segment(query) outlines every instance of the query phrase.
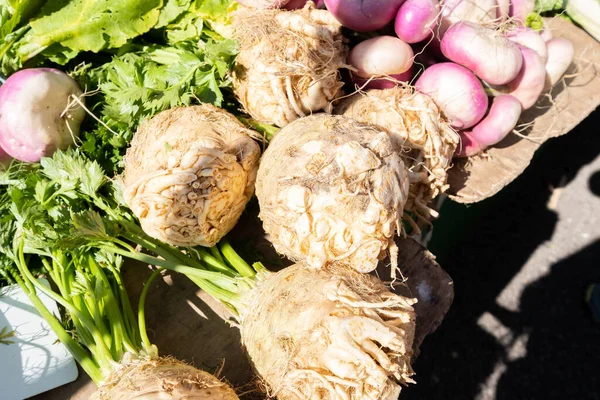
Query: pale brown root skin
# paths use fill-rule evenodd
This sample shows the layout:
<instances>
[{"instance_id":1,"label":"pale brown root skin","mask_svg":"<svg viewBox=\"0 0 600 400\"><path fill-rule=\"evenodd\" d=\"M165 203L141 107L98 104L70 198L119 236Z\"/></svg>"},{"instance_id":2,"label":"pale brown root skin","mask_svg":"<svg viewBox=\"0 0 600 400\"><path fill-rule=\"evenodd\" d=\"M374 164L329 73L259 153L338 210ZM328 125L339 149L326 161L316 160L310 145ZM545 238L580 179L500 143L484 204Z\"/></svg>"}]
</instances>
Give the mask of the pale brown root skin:
<instances>
[{"instance_id":1,"label":"pale brown root skin","mask_svg":"<svg viewBox=\"0 0 600 400\"><path fill-rule=\"evenodd\" d=\"M296 119L321 110L328 110L332 101L343 86L338 70L346 66L347 47L341 34L341 26L328 11L314 9L311 2L303 9L294 11L272 10L252 10L243 8L233 14L234 37L240 42L240 51L237 57L233 77L233 85L235 94L247 113L257 120L282 127Z\"/></svg>"},{"instance_id":2,"label":"pale brown root skin","mask_svg":"<svg viewBox=\"0 0 600 400\"><path fill-rule=\"evenodd\" d=\"M415 314L412 306L417 300L392 294L378 279L344 267L325 270L314 270L299 263L274 274L268 274L246 297L245 307L240 316L242 340L255 367L269 389L269 394L281 400L396 400L401 390L401 384L412 383L413 372L410 365L415 325Z\"/></svg>"},{"instance_id":3,"label":"pale brown root skin","mask_svg":"<svg viewBox=\"0 0 600 400\"><path fill-rule=\"evenodd\" d=\"M163 358L155 360L139 360L120 365L104 384L100 386L92 400L221 400L238 400L237 396L231 387L207 372L202 371L171 358Z\"/></svg>"},{"instance_id":4,"label":"pale brown root skin","mask_svg":"<svg viewBox=\"0 0 600 400\"><path fill-rule=\"evenodd\" d=\"M179 246L213 246L235 225L253 193L260 154L260 147L251 137L259 134L244 127L234 116L223 110L208 104L176 108L162 112L140 126L126 154L123 183L125 201L139 219L142 227L147 234L166 243Z\"/></svg>"},{"instance_id":5,"label":"pale brown root skin","mask_svg":"<svg viewBox=\"0 0 600 400\"><path fill-rule=\"evenodd\" d=\"M379 258L384 258L390 241L399 230L402 213L408 194L408 175L398 153L394 151L388 133L344 117L325 114L318 114L297 120L282 129L272 141L262 157L257 177L256 192L260 207L260 217L269 239L279 252L294 260L303 260L312 267L321 268L334 261L342 261L360 272L369 272L375 269Z\"/></svg>"},{"instance_id":6,"label":"pale brown root skin","mask_svg":"<svg viewBox=\"0 0 600 400\"><path fill-rule=\"evenodd\" d=\"M371 124L390 133L396 150L400 153L404 162L409 167L410 188L409 197L404 210L413 212L420 220L427 222L431 220L432 213L428 206L435 197L447 190L447 171L451 166L452 157L459 142L459 135L451 128L447 119L429 97L413 90L409 87L397 87L392 89L378 90L371 90L365 93L359 93L344 100L335 108L335 113L355 119L361 122Z\"/></svg>"}]
</instances>

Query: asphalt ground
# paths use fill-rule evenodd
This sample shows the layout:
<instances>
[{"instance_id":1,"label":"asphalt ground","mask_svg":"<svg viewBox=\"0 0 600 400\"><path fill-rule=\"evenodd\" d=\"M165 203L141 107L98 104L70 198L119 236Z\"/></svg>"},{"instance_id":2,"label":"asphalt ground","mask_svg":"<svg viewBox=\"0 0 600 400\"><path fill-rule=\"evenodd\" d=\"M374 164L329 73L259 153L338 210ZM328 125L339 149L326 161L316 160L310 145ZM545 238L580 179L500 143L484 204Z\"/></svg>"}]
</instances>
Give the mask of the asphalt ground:
<instances>
[{"instance_id":1,"label":"asphalt ground","mask_svg":"<svg viewBox=\"0 0 600 400\"><path fill-rule=\"evenodd\" d=\"M437 257L439 263L453 278L455 285L455 301L440 328L425 340L415 366L417 384L405 389L400 398L404 400L469 399L483 400L558 399L591 400L600 398L600 323L595 322L585 299L586 288L593 283L600 283L600 109L567 135L549 141L538 150L531 164L521 176L495 196L478 204L466 206L446 201L436 222L429 248Z\"/></svg>"}]
</instances>

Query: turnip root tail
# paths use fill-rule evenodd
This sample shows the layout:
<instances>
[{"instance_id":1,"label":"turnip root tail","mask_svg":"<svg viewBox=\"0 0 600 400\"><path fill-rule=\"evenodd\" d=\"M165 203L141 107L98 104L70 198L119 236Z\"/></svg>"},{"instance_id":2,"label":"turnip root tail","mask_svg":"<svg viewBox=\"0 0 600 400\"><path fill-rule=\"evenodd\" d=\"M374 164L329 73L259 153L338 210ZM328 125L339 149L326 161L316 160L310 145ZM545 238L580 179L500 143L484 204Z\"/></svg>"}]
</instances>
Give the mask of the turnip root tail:
<instances>
[{"instance_id":1,"label":"turnip root tail","mask_svg":"<svg viewBox=\"0 0 600 400\"><path fill-rule=\"evenodd\" d=\"M161 358L154 360L138 360L121 365L111 376L108 381L101 385L92 400L130 400L134 399L155 400L169 399L174 400L239 400L232 388L209 373L202 371L171 358Z\"/></svg>"},{"instance_id":2,"label":"turnip root tail","mask_svg":"<svg viewBox=\"0 0 600 400\"><path fill-rule=\"evenodd\" d=\"M352 118L358 121L371 124L390 133L395 149L400 153L405 164L409 169L410 188L407 202L403 210L413 213L424 222L430 222L432 210L427 206L433 198L447 190L447 171L451 165L453 154L459 142L459 137L433 101L429 96L414 91L408 87L397 87L392 89L374 90L357 94L345 100L336 107L336 113ZM407 220L412 221L410 217L406 215Z\"/></svg>"},{"instance_id":3,"label":"turnip root tail","mask_svg":"<svg viewBox=\"0 0 600 400\"><path fill-rule=\"evenodd\" d=\"M277 125L281 127L300 117L328 108L343 84L340 78L338 70L345 66L347 51L341 32L341 26L328 11L315 9L311 1L305 8L294 11L272 10L251 10L244 8L233 14L235 37L240 43L240 51L237 57L233 80L234 92L248 114L260 121Z\"/></svg>"},{"instance_id":4,"label":"turnip root tail","mask_svg":"<svg viewBox=\"0 0 600 400\"><path fill-rule=\"evenodd\" d=\"M166 243L181 246L213 246L234 226L253 193L260 152L259 146L249 136L258 134L245 128L234 116L223 110L207 104L197 106L176 108L162 112L140 126L125 157L124 184L125 201L139 219L142 227L147 234Z\"/></svg>"},{"instance_id":5,"label":"turnip root tail","mask_svg":"<svg viewBox=\"0 0 600 400\"><path fill-rule=\"evenodd\" d=\"M410 364L415 325L415 314L412 306L417 300L392 294L383 283L374 277L336 266L326 270L311 269L302 264L296 264L275 274L267 275L257 287L247 294L247 304L240 316L242 340L256 369L265 381L273 396L281 400L366 400L397 399L401 389L400 384L414 383Z\"/></svg>"},{"instance_id":6,"label":"turnip root tail","mask_svg":"<svg viewBox=\"0 0 600 400\"><path fill-rule=\"evenodd\" d=\"M341 116L321 114L297 120L284 128L277 134L263 155L257 178L256 192L260 207L260 217L268 237L277 251L294 260L305 260L310 267L321 268L334 261L341 260L360 272L370 272L377 267L377 259L383 257L395 233L401 231L401 218L408 194L408 178L407 171L398 153L393 150L392 141L386 132ZM392 264L393 276L397 266Z\"/></svg>"}]
</instances>

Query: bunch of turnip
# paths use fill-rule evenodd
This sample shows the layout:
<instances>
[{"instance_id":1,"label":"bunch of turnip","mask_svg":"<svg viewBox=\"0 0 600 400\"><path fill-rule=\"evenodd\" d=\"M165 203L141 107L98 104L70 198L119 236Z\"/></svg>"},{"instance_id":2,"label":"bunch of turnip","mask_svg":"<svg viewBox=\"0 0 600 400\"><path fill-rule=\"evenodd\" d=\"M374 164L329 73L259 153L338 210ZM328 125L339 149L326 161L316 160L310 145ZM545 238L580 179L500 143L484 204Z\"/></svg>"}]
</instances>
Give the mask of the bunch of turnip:
<instances>
[{"instance_id":1,"label":"bunch of turnip","mask_svg":"<svg viewBox=\"0 0 600 400\"><path fill-rule=\"evenodd\" d=\"M259 145L251 138L259 134L244 127L234 116L223 110L208 104L198 106L174 108L160 113L142 124L138 129L126 154L124 175L122 179L125 201L139 219L144 231L154 238L173 245L184 246L213 246L234 226L253 193L260 152Z\"/></svg>"},{"instance_id":2,"label":"bunch of turnip","mask_svg":"<svg viewBox=\"0 0 600 400\"><path fill-rule=\"evenodd\" d=\"M550 45L551 35L547 29L537 31L525 26L528 17L534 10L534 2L530 0L509 1L503 0L415 0L382 2L378 0L356 1L326 0L325 4L334 17L345 27L361 32L371 32L381 29L386 34L377 34L354 45L349 52L348 61L351 80L359 90L391 88L413 82L414 75L424 69L414 83L418 91L430 96L450 121L453 128L459 131L462 140L455 153L459 156L472 156L499 142L515 128L522 111L534 106L539 97L561 78L572 61L573 48L564 38ZM396 36L388 35L392 27ZM501 96L500 100L494 100L492 96ZM427 63L421 64L420 59L427 59Z\"/></svg>"},{"instance_id":3,"label":"bunch of turnip","mask_svg":"<svg viewBox=\"0 0 600 400\"><path fill-rule=\"evenodd\" d=\"M276 135L263 155L258 172L256 190L263 226L276 250L293 260L304 261L312 267L321 268L331 262L340 260L360 272L369 272L375 269L379 258L384 257L389 246L394 251L393 235L401 230L401 219L408 194L408 182L407 170L388 133L382 129L340 116L321 114L299 119L285 127ZM396 266L392 257L394 272Z\"/></svg>"},{"instance_id":4,"label":"bunch of turnip","mask_svg":"<svg viewBox=\"0 0 600 400\"><path fill-rule=\"evenodd\" d=\"M282 127L296 119L318 111L329 109L331 102L339 92L342 86L339 69L345 66L347 50L341 31L341 26L328 11L316 9L311 1L306 7L295 11L251 9L242 8L233 14L234 37L239 43L239 51L233 73L233 86L235 94L247 113L257 120Z\"/></svg>"},{"instance_id":5,"label":"bunch of turnip","mask_svg":"<svg viewBox=\"0 0 600 400\"><path fill-rule=\"evenodd\" d=\"M427 205L436 197L447 189L447 171L450 167L452 158L459 141L459 137L439 108L430 97L407 87L396 87L383 90L370 90L365 93L359 93L346 99L336 107L336 112L361 122L367 123L389 132L395 149L409 169L408 173L410 185L408 200L404 209L411 212L424 221L429 221L433 211ZM405 213L405 217L418 232L417 226L409 215Z\"/></svg>"},{"instance_id":6,"label":"bunch of turnip","mask_svg":"<svg viewBox=\"0 0 600 400\"><path fill-rule=\"evenodd\" d=\"M441 41L441 51L446 58L454 62L434 65L425 71L416 83L418 90L428 94L446 111L455 128L460 129L462 142L457 152L457 156L472 156L499 142L515 128L522 111L532 108L544 91L550 89L563 75L573 60L573 46L567 39L551 39L560 45L549 45L538 32L532 29L518 26L496 29L469 22L460 21L453 24L445 33ZM452 73L457 76L454 82L464 82L460 87L441 83L440 76L447 76ZM486 101L487 93L493 93L492 101Z\"/></svg>"}]
</instances>

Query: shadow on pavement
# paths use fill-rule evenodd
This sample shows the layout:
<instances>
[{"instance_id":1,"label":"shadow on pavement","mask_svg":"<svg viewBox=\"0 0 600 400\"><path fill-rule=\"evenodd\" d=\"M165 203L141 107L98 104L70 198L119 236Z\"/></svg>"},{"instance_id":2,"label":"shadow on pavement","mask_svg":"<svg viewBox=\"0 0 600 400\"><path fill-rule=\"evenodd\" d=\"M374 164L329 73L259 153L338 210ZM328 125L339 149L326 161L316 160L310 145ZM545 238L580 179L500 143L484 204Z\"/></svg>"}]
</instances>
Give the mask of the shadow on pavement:
<instances>
[{"instance_id":1,"label":"shadow on pavement","mask_svg":"<svg viewBox=\"0 0 600 400\"><path fill-rule=\"evenodd\" d=\"M530 399L567 399L594 400L600 398L600 325L592 319L590 311L583 300L586 288L590 283L600 281L600 239L579 252L553 265L549 275L531 284L525 291L521 299L521 312L504 321L502 317L496 314L502 321L513 330L516 336L522 333L528 334L528 338L525 357L508 363L506 373L498 381L497 400Z\"/></svg>"},{"instance_id":2,"label":"shadow on pavement","mask_svg":"<svg viewBox=\"0 0 600 400\"><path fill-rule=\"evenodd\" d=\"M497 399L544 399L563 398L592 399L591 394L598 386L600 327L593 324L583 302L585 285L598 278L600 247L597 242L579 253L557 263L550 274L527 287L521 300L521 311L515 314L497 306L496 299L503 289L521 269L539 245L550 239L557 223L557 215L546 207L553 188L571 181L583 165L588 164L600 154L600 139L597 128L600 123L600 112L597 111L568 135L550 141L540 149L529 167L520 177L494 197L469 207L447 201L441 212L442 217L435 224L430 249L455 282L455 300L439 330L425 340L415 366L417 384L405 389L400 398L404 400L475 399L498 362L506 360L505 346L478 325L478 319L486 312L490 312L517 336L521 333L529 333L525 357L509 364L498 385ZM594 182L592 191L598 190L598 184ZM589 377L595 370L595 378Z\"/></svg>"}]
</instances>

